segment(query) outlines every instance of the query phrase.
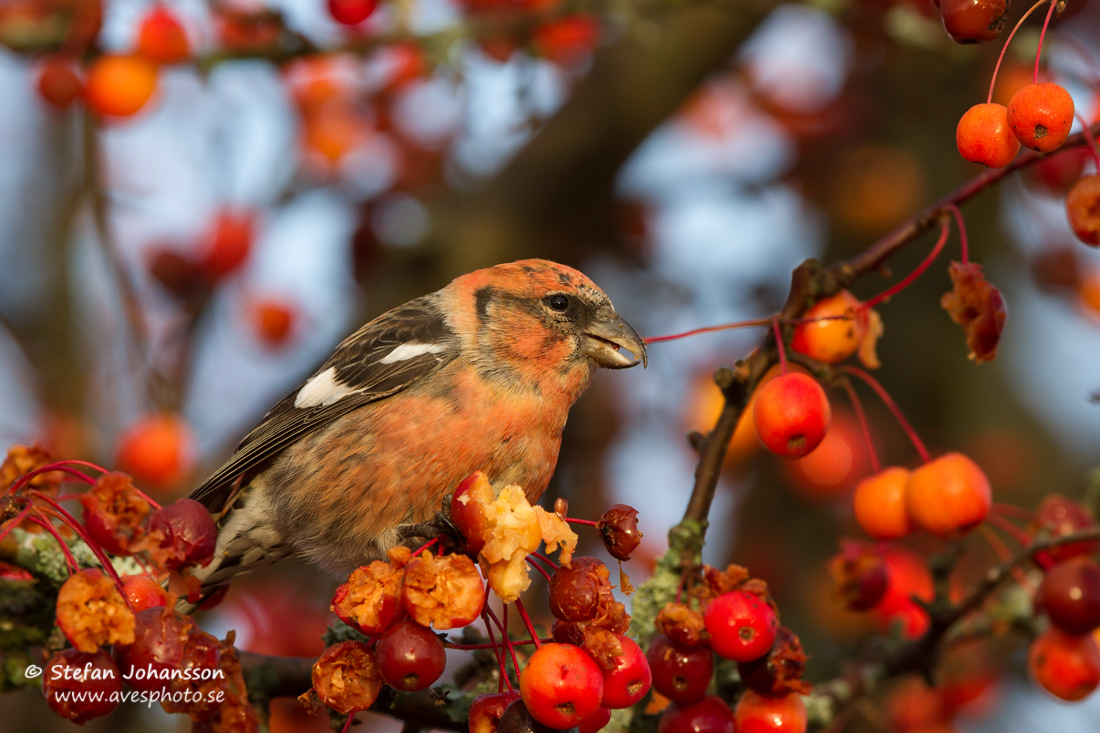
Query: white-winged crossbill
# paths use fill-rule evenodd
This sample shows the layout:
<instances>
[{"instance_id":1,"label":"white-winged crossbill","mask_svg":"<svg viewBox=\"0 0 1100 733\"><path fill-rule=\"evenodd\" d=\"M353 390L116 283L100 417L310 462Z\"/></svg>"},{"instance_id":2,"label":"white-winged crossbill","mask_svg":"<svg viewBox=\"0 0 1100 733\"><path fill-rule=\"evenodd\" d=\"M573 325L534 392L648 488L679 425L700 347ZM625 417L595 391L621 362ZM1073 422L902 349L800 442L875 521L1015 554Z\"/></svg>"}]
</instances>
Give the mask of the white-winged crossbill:
<instances>
[{"instance_id":1,"label":"white-winged crossbill","mask_svg":"<svg viewBox=\"0 0 1100 733\"><path fill-rule=\"evenodd\" d=\"M214 561L193 573L202 581L204 596L239 572L256 569L297 553L338 574L384 557L388 548L417 540L402 531L431 519L465 476L483 470L496 490L517 483L533 503L544 492L554 470L568 411L588 385L596 367L625 368L646 360L645 346L634 330L619 317L605 293L578 270L543 260L524 260L471 272L438 291L413 300L370 321L338 346L334 354L301 386L276 405L238 447L229 460L191 494L217 516L219 531Z\"/></svg>"}]
</instances>

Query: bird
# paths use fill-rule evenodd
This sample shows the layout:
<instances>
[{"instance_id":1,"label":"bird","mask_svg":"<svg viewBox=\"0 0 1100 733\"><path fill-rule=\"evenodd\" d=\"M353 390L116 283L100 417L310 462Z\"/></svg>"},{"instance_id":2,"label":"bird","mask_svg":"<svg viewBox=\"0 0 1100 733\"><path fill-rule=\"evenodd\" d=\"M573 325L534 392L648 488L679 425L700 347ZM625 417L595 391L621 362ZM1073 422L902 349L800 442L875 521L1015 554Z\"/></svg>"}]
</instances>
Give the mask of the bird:
<instances>
[{"instance_id":1,"label":"bird","mask_svg":"<svg viewBox=\"0 0 1100 733\"><path fill-rule=\"evenodd\" d=\"M264 567L296 554L338 576L384 556L395 545L419 546L426 540L417 529L437 514L444 500L468 474L483 470L495 490L517 483L533 504L544 493L554 471L569 410L589 384L597 368L622 369L648 363L645 344L634 329L619 316L605 292L577 269L542 259L526 259L469 272L435 292L414 299L371 320L339 344L332 355L296 389L277 403L240 443L228 460L190 494L216 518L217 538L213 561L194 570L204 599L236 575ZM189 612L199 604L182 599L178 607Z\"/></svg>"}]
</instances>

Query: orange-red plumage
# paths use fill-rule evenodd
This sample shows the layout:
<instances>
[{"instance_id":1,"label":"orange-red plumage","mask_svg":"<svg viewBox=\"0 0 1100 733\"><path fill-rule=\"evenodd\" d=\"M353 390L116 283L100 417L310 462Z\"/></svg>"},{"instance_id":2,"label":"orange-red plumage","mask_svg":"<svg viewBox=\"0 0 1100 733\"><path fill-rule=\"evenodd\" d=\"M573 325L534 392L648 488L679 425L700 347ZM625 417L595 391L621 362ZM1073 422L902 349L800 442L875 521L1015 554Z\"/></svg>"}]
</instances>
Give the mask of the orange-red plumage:
<instances>
[{"instance_id":1,"label":"orange-red plumage","mask_svg":"<svg viewBox=\"0 0 1100 733\"><path fill-rule=\"evenodd\" d=\"M442 289L380 316L344 341L312 378L273 409L224 466L193 494L220 515L216 561L199 573L206 588L221 584L236 573L258 567L295 552L339 573L381 557L392 545L416 539L401 535L401 528L429 520L463 477L483 469L496 489L518 483L533 502L543 493L553 473L569 408L586 388L596 367L624 368L638 363L618 350L621 346L644 359L644 346L635 332L618 317L606 295L579 271L543 260L526 260L468 273Z\"/></svg>"}]
</instances>

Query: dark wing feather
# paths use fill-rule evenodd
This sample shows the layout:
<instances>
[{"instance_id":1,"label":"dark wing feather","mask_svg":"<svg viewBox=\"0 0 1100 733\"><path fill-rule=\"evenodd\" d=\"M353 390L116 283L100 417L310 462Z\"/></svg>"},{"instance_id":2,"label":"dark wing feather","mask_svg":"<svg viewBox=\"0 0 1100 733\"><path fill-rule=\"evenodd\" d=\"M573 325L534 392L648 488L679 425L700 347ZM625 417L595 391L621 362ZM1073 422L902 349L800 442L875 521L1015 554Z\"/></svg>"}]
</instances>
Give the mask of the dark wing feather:
<instances>
[{"instance_id":1,"label":"dark wing feather","mask_svg":"<svg viewBox=\"0 0 1100 733\"><path fill-rule=\"evenodd\" d=\"M336 381L356 391L329 404L298 408L294 406L301 386L278 403L242 441L228 461L191 493L191 498L200 501L212 512L219 512L233 496L240 476L258 471L284 449L309 433L360 407L398 393L419 379L452 361L458 355L459 341L445 322L433 294L414 300L371 321L339 345L333 355L315 372L314 377L333 367ZM420 353L410 358L384 363L383 359L401 344L421 344L439 346L441 350Z\"/></svg>"}]
</instances>

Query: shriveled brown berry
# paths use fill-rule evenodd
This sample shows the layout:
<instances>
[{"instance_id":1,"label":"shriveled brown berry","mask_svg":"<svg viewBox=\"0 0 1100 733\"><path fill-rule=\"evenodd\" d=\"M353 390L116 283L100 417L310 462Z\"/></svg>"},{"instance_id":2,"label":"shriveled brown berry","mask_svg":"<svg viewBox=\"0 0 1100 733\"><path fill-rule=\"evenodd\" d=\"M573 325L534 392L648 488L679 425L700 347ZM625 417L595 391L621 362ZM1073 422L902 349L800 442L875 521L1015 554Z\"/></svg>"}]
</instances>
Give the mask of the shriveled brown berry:
<instances>
[{"instance_id":1,"label":"shriveled brown berry","mask_svg":"<svg viewBox=\"0 0 1100 733\"><path fill-rule=\"evenodd\" d=\"M588 557L577 557L572 560L571 567L562 567L555 571L549 582L549 600L550 610L557 619L573 622L585 621L594 618L598 610L601 582L607 583L608 571L605 565L596 558Z\"/></svg>"},{"instance_id":2,"label":"shriveled brown berry","mask_svg":"<svg viewBox=\"0 0 1100 733\"><path fill-rule=\"evenodd\" d=\"M1008 4L1008 0L941 0L940 11L944 27L954 41L961 44L981 43L997 37L1005 25Z\"/></svg>"},{"instance_id":3,"label":"shriveled brown berry","mask_svg":"<svg viewBox=\"0 0 1100 733\"><path fill-rule=\"evenodd\" d=\"M313 690L324 704L342 714L349 714L367 709L374 703L383 686L381 674L373 655L367 644L357 641L344 641L328 648L313 666L312 673Z\"/></svg>"},{"instance_id":4,"label":"shriveled brown berry","mask_svg":"<svg viewBox=\"0 0 1100 733\"><path fill-rule=\"evenodd\" d=\"M143 523L151 509L150 505L137 491L128 475L118 472L111 472L100 477L87 492L79 498L83 508L82 519L90 537L109 553L123 555L131 553L134 542L144 534Z\"/></svg>"},{"instance_id":5,"label":"shriveled brown berry","mask_svg":"<svg viewBox=\"0 0 1100 733\"><path fill-rule=\"evenodd\" d=\"M606 548L613 557L620 560L628 560L632 552L637 548L641 541L642 535L637 526L637 510L625 504L618 504L613 506L605 512L597 523L597 529Z\"/></svg>"},{"instance_id":6,"label":"shriveled brown berry","mask_svg":"<svg viewBox=\"0 0 1100 733\"><path fill-rule=\"evenodd\" d=\"M782 696L792 692L808 695L812 687L802 679L807 657L798 636L782 625L777 632L775 643L768 654L758 659L738 664L739 673L744 684L757 693L767 696Z\"/></svg>"},{"instance_id":7,"label":"shriveled brown berry","mask_svg":"<svg viewBox=\"0 0 1100 733\"><path fill-rule=\"evenodd\" d=\"M70 648L54 654L45 666L42 683L42 689L48 705L57 715L82 725L89 720L109 714L119 705L119 696L122 692L122 678L119 670L109 654L101 649L91 653L83 652Z\"/></svg>"}]
</instances>

